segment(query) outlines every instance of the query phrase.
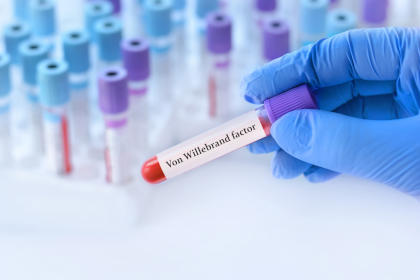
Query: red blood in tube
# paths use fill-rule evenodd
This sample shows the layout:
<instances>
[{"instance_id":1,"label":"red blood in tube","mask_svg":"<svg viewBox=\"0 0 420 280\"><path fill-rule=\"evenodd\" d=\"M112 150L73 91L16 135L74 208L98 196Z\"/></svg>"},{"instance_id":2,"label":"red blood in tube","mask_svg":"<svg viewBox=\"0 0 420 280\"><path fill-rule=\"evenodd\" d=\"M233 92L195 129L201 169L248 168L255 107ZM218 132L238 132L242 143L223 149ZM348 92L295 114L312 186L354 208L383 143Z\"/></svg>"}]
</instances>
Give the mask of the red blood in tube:
<instances>
[{"instance_id":1,"label":"red blood in tube","mask_svg":"<svg viewBox=\"0 0 420 280\"><path fill-rule=\"evenodd\" d=\"M166 180L166 177L163 172L158 161L156 156L152 158L151 158L145 162L142 168L141 172L144 179L145 180L150 183L155 184L162 182Z\"/></svg>"}]
</instances>

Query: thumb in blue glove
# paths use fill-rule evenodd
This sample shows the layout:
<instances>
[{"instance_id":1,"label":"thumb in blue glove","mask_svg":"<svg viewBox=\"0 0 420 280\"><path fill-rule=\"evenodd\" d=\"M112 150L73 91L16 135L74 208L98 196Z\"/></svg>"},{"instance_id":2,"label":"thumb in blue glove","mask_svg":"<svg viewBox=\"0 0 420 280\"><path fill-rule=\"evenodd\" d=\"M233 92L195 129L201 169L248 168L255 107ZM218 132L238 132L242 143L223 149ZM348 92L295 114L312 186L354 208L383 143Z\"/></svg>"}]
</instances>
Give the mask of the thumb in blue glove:
<instances>
[{"instance_id":1,"label":"thumb in blue glove","mask_svg":"<svg viewBox=\"0 0 420 280\"><path fill-rule=\"evenodd\" d=\"M285 56L266 65L253 73L245 79L245 99L253 103L260 103L265 99L303 83L310 84L321 110L300 110L289 113L273 124L271 130L272 136L250 145L250 151L257 153L276 152L273 162L273 172L276 177L292 178L302 174L312 182L321 182L332 178L343 172L388 184L413 195L420 195L420 136L417 132L420 127L420 117L414 116L418 113L419 85L418 79L420 72L418 68L420 57L417 47L420 36L419 31L412 29L376 29L372 30L356 30L327 39Z\"/></svg>"}]
</instances>

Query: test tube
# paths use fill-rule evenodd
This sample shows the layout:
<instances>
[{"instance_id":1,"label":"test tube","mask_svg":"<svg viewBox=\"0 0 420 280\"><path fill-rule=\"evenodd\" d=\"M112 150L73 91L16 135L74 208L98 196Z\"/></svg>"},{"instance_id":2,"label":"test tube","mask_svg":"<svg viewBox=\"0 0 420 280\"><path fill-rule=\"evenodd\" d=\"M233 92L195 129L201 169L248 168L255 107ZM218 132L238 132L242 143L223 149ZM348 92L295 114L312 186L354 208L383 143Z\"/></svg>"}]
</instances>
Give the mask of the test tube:
<instances>
[{"instance_id":1,"label":"test tube","mask_svg":"<svg viewBox=\"0 0 420 280\"><path fill-rule=\"evenodd\" d=\"M74 147L85 149L89 147L90 143L90 117L89 94L89 78L90 60L89 37L86 31L82 30L73 30L65 33L62 38L63 50L64 58L68 65L68 73L71 96L70 114L71 118L71 131L72 131Z\"/></svg>"},{"instance_id":2,"label":"test tube","mask_svg":"<svg viewBox=\"0 0 420 280\"><path fill-rule=\"evenodd\" d=\"M290 29L288 24L284 21L277 19L272 19L265 22L263 26L263 57L265 62L268 62L282 56L290 51Z\"/></svg>"},{"instance_id":3,"label":"test tube","mask_svg":"<svg viewBox=\"0 0 420 280\"><path fill-rule=\"evenodd\" d=\"M94 27L96 23L99 19L107 18L107 17L111 16L113 9L112 3L102 0L98 0L94 1L85 3L84 16L84 22L85 28L88 32L90 38L92 42L96 42Z\"/></svg>"},{"instance_id":4,"label":"test tube","mask_svg":"<svg viewBox=\"0 0 420 280\"><path fill-rule=\"evenodd\" d=\"M32 30L34 36L41 40L45 41L45 43L49 44L50 48L53 49L55 44L55 40L56 28L55 4L53 0L30 0L29 5L29 17Z\"/></svg>"},{"instance_id":5,"label":"test tube","mask_svg":"<svg viewBox=\"0 0 420 280\"><path fill-rule=\"evenodd\" d=\"M255 4L255 20L257 24L257 25L261 27L264 23L266 21L276 17L277 7L277 0L253 0L255 1L254 6Z\"/></svg>"},{"instance_id":6,"label":"test tube","mask_svg":"<svg viewBox=\"0 0 420 280\"><path fill-rule=\"evenodd\" d=\"M37 67L40 62L48 58L50 48L45 42L34 39L31 39L20 44L19 49L20 59L22 68L23 88L24 94L26 97L26 108L27 116L26 116L28 128L27 127L28 136L27 138L29 143L30 157L38 158L43 152L43 132L41 108L39 102L39 95L37 79Z\"/></svg>"},{"instance_id":7,"label":"test tube","mask_svg":"<svg viewBox=\"0 0 420 280\"><path fill-rule=\"evenodd\" d=\"M206 19L208 15L212 12L217 11L219 8L219 0L196 0L196 10L195 8L196 15L198 22L198 29L201 34L205 34L206 24Z\"/></svg>"},{"instance_id":8,"label":"test tube","mask_svg":"<svg viewBox=\"0 0 420 280\"><path fill-rule=\"evenodd\" d=\"M307 45L315 42L325 37L325 29L327 13L328 8L329 0L300 0L301 8L300 22L301 26L300 27L301 31L300 38L301 45Z\"/></svg>"},{"instance_id":9,"label":"test tube","mask_svg":"<svg viewBox=\"0 0 420 280\"><path fill-rule=\"evenodd\" d=\"M369 27L378 27L386 25L389 4L389 0L363 0L362 3L362 17L366 26Z\"/></svg>"},{"instance_id":10,"label":"test tube","mask_svg":"<svg viewBox=\"0 0 420 280\"><path fill-rule=\"evenodd\" d=\"M3 34L5 45L6 52L9 54L11 64L15 66L19 66L19 45L24 41L29 40L31 33L30 29L28 25L22 22L15 21L5 26Z\"/></svg>"},{"instance_id":11,"label":"test tube","mask_svg":"<svg viewBox=\"0 0 420 280\"><path fill-rule=\"evenodd\" d=\"M13 0L13 9L14 17L20 21L27 21L29 17L28 12L28 5L27 0Z\"/></svg>"},{"instance_id":12,"label":"test tube","mask_svg":"<svg viewBox=\"0 0 420 280\"><path fill-rule=\"evenodd\" d=\"M66 62L62 61L47 59L38 64L38 70L39 96L43 114L44 136L46 156L46 161L48 169L58 175L67 175L71 173L72 169L71 149L69 129L68 107L70 99L68 77L68 66Z\"/></svg>"},{"instance_id":13,"label":"test tube","mask_svg":"<svg viewBox=\"0 0 420 280\"><path fill-rule=\"evenodd\" d=\"M107 0L112 3L113 9L113 14L118 16L119 15L120 15L122 7L121 2L121 0Z\"/></svg>"},{"instance_id":14,"label":"test tube","mask_svg":"<svg viewBox=\"0 0 420 280\"><path fill-rule=\"evenodd\" d=\"M106 129L105 132L105 155L106 177L106 182L114 184L122 184L129 181L129 168L128 149L126 141L127 133L127 118L129 102L127 83L127 74L125 70L119 67L113 67L105 70L100 74L98 79L99 97L99 107L103 114Z\"/></svg>"},{"instance_id":15,"label":"test tube","mask_svg":"<svg viewBox=\"0 0 420 280\"><path fill-rule=\"evenodd\" d=\"M171 17L172 5L170 0L146 0L145 5L145 9L146 31L152 54L152 70L159 74L154 76L152 84L153 89L152 104L171 102L173 97L172 90L168 89L167 84L172 84L173 80L173 73L172 69L174 63L172 29L172 21Z\"/></svg>"},{"instance_id":16,"label":"test tube","mask_svg":"<svg viewBox=\"0 0 420 280\"><path fill-rule=\"evenodd\" d=\"M326 34L329 38L330 37L343 32L356 28L357 24L357 20L355 14L350 11L343 9L335 9L330 11L327 17L326 30Z\"/></svg>"},{"instance_id":17,"label":"test tube","mask_svg":"<svg viewBox=\"0 0 420 280\"><path fill-rule=\"evenodd\" d=\"M207 17L207 47L209 54L209 71L208 86L209 108L209 116L213 118L217 117L223 119L229 116L231 112L231 100L230 96L231 91L230 86L231 77L230 70L232 42L232 22L229 16L222 12L214 12Z\"/></svg>"},{"instance_id":18,"label":"test tube","mask_svg":"<svg viewBox=\"0 0 420 280\"><path fill-rule=\"evenodd\" d=\"M6 54L0 54L0 166L5 166L9 164L12 158L11 153L11 147L10 124L10 93L11 89L10 74L10 57Z\"/></svg>"},{"instance_id":19,"label":"test tube","mask_svg":"<svg viewBox=\"0 0 420 280\"><path fill-rule=\"evenodd\" d=\"M134 156L136 160L143 155L148 146L148 137L149 133L148 122L148 104L147 100L148 84L150 73L150 69L149 48L148 43L144 40L136 38L138 39L130 39L123 41L122 46L123 63L127 73L128 87L130 108L129 111L129 128L132 145L135 154Z\"/></svg>"},{"instance_id":20,"label":"test tube","mask_svg":"<svg viewBox=\"0 0 420 280\"><path fill-rule=\"evenodd\" d=\"M181 143L158 154L154 157L145 162L142 168L142 175L145 180L150 183L159 183L197 167L270 135L270 128L272 123L288 112L298 109L313 109L317 107L315 101L306 85L302 85L286 92L266 100L262 106L200 135Z\"/></svg>"},{"instance_id":21,"label":"test tube","mask_svg":"<svg viewBox=\"0 0 420 280\"><path fill-rule=\"evenodd\" d=\"M100 73L104 68L120 65L121 60L121 51L120 46L122 38L122 28L121 21L117 18L113 16L104 18L97 21L95 25L95 35L97 39L98 53L98 63L97 68Z\"/></svg>"}]
</instances>

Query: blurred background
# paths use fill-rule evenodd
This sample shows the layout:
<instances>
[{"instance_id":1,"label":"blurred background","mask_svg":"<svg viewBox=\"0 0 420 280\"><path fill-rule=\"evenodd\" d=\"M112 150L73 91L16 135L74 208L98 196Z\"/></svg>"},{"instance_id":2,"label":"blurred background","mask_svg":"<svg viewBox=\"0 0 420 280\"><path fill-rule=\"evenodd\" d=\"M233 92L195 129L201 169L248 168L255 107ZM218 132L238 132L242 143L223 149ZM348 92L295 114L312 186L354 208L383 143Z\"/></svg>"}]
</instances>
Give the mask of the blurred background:
<instances>
[{"instance_id":1,"label":"blurred background","mask_svg":"<svg viewBox=\"0 0 420 280\"><path fill-rule=\"evenodd\" d=\"M1 0L0 7L3 41L0 45L0 179L0 279L262 279L419 279L420 239L420 203L414 199L382 185L343 175L327 183L311 184L304 179L280 180L272 178L270 165L271 155L252 155L244 148L160 185L149 185L142 180L140 171L143 161L164 149L253 108L241 98L240 81L247 73L269 61L320 39L355 28L373 28L387 26L417 27L420 22L420 2L415 0L301 0L259 1L255 0L193 1L137 0L97 1ZM42 106L28 105L25 96L43 86L35 76L34 61L25 66L26 54L16 46L26 40L36 40L37 46L48 46L44 59L67 61L69 84L60 84L59 92L69 92L68 105L72 163L71 174L51 164L51 159L62 147L49 148L48 135L38 135L43 124L32 121ZM108 80L103 88L98 86L101 75L110 69L128 72L127 90L130 106L116 116L103 111L99 105L100 96L110 88ZM78 41L65 41L75 32L88 35L84 56L70 47ZM128 118L127 130L110 135L107 119ZM123 42L147 44L147 52L131 57ZM118 160L109 162L103 153L116 146ZM2 58L9 56L10 87L3 70ZM228 23L227 32L211 25L219 17ZM81 80L86 84L81 90L73 85ZM135 95L137 89L144 90L147 94ZM26 28L30 31L26 37L21 30ZM34 144L36 138L43 143Z\"/></svg>"}]
</instances>

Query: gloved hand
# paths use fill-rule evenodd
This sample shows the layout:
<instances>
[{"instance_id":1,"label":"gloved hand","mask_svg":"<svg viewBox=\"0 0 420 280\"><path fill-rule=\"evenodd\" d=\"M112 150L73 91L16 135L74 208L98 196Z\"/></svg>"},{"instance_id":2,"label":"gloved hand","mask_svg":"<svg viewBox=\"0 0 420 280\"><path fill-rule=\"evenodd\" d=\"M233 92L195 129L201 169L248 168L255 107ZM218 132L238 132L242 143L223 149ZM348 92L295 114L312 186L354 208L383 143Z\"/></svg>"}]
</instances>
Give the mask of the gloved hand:
<instances>
[{"instance_id":1,"label":"gloved hand","mask_svg":"<svg viewBox=\"0 0 420 280\"><path fill-rule=\"evenodd\" d=\"M420 116L418 116L420 100L420 30L403 28L391 28L387 29L353 30L319 42L284 56L267 64L246 77L243 83L244 98L251 103L260 104L266 99L301 84L307 83L312 89L321 110L299 110L288 113L273 124L271 130L271 135L249 146L250 150L255 153L266 153L275 152L272 167L274 176L281 178L292 178L303 174L310 182L321 182L332 178L341 173L346 173L385 183L414 196L420 196Z\"/></svg>"}]
</instances>

